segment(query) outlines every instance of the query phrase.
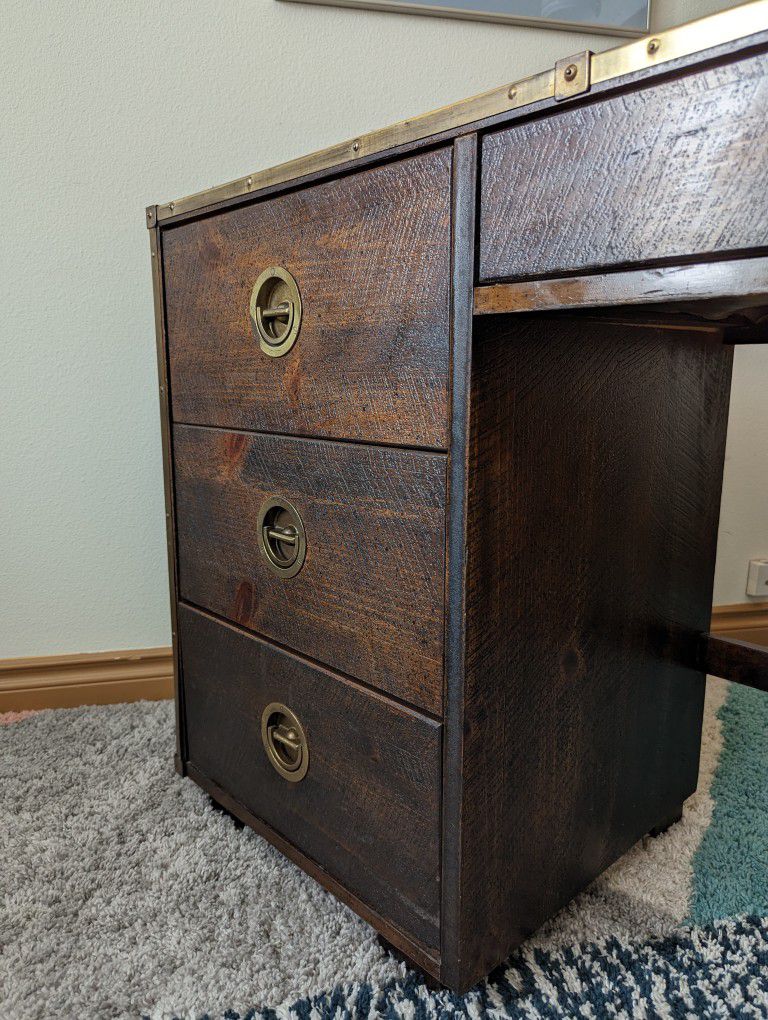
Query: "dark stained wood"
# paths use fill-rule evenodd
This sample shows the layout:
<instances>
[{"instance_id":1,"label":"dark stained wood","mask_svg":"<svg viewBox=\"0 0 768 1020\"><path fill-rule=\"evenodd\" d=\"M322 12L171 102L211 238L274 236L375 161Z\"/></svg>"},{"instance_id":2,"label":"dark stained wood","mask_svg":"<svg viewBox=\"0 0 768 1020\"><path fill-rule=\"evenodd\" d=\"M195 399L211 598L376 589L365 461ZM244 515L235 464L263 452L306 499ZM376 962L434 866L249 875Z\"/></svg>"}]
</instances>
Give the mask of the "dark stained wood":
<instances>
[{"instance_id":1,"label":"dark stained wood","mask_svg":"<svg viewBox=\"0 0 768 1020\"><path fill-rule=\"evenodd\" d=\"M465 126L442 136L348 165L162 223L155 238L163 246L168 302L158 304L158 338L167 312L175 464L165 464L177 529L180 594L208 611L180 605L179 766L222 804L358 911L402 951L458 991L476 981L643 834L674 821L696 781L705 667L761 686L765 652L707 636L731 364L727 343L763 340L768 244L764 127L768 35L751 40L594 87L590 94L558 106L548 101L483 122L483 186L476 228L477 141ZM294 352L273 362L251 339L246 306L254 277L277 262L298 278L307 316ZM265 699L299 702L315 749L308 778L292 789L265 764L257 725ZM261 561L254 528L261 500L281 493L301 508L309 538L307 566L295 579L277 579ZM482 281L522 279L473 291L477 271ZM730 320L696 325L690 315Z\"/></svg>"},{"instance_id":2,"label":"dark stained wood","mask_svg":"<svg viewBox=\"0 0 768 1020\"><path fill-rule=\"evenodd\" d=\"M723 66L710 68L616 97L577 106L487 136L483 142L479 272L481 281L558 273L622 264L732 252L768 246L768 161L765 157L765 110L768 103L768 56L760 54Z\"/></svg>"},{"instance_id":3,"label":"dark stained wood","mask_svg":"<svg viewBox=\"0 0 768 1020\"><path fill-rule=\"evenodd\" d=\"M179 610L182 657L187 695L186 716L190 764L318 864L359 899L374 904L376 911L434 952L439 946L439 903L440 725L433 721L257 639L182 605ZM271 702L282 702L296 713L306 732L310 755L308 773L299 783L289 783L273 769L263 749L260 732L262 710Z\"/></svg>"},{"instance_id":4,"label":"dark stained wood","mask_svg":"<svg viewBox=\"0 0 768 1020\"><path fill-rule=\"evenodd\" d=\"M164 259L174 418L182 422L405 445L446 448L448 425L450 202L451 150L442 149L165 230ZM252 337L248 312L251 290L260 272L272 265L282 265L296 277L303 303L302 325L294 348L282 358L266 357Z\"/></svg>"},{"instance_id":5,"label":"dark stained wood","mask_svg":"<svg viewBox=\"0 0 768 1020\"><path fill-rule=\"evenodd\" d=\"M545 280L532 280L476 287L474 294L474 310L477 315L633 305L663 304L667 307L680 302L687 307L693 302L706 314L716 301L718 311L726 310L730 313L744 308L765 306L768 293L768 258L755 258L660 267ZM763 337L768 333L768 329L763 326Z\"/></svg>"},{"instance_id":6,"label":"dark stained wood","mask_svg":"<svg viewBox=\"0 0 768 1020\"><path fill-rule=\"evenodd\" d=\"M171 432L167 338L165 328L165 310L162 268L162 232L155 226L149 233L153 288L157 367L160 411L161 442L163 463L166 545L169 580L170 616L173 657L174 697L176 731L175 768L180 775L185 775L186 748L183 721L184 692L179 657L177 617L178 583L176 553L174 482L174 471ZM152 207L152 220L156 223L156 207Z\"/></svg>"},{"instance_id":7,"label":"dark stained wood","mask_svg":"<svg viewBox=\"0 0 768 1020\"><path fill-rule=\"evenodd\" d=\"M754 643L718 635L709 634L703 636L703 668L709 673L763 691L768 691L768 647Z\"/></svg>"},{"instance_id":8,"label":"dark stained wood","mask_svg":"<svg viewBox=\"0 0 768 1020\"><path fill-rule=\"evenodd\" d=\"M444 562L446 460L445 455L342 443L254 435L176 425L174 432L178 526L179 582L181 597L332 667L439 715L442 706ZM274 575L258 548L256 530L259 508L271 496L284 496L299 510L308 536L306 562L300 573L288 579Z\"/></svg>"},{"instance_id":9,"label":"dark stained wood","mask_svg":"<svg viewBox=\"0 0 768 1020\"><path fill-rule=\"evenodd\" d=\"M443 934L440 978L449 986L456 987L461 980L460 963L462 787L464 728L465 616L469 414L472 365L472 316L478 139L473 134L457 139L454 155L452 255L452 278L453 294L451 342L452 348L452 400L451 445L449 453L449 515L447 527L445 673L443 769L442 859L442 914Z\"/></svg>"},{"instance_id":10,"label":"dark stained wood","mask_svg":"<svg viewBox=\"0 0 768 1020\"><path fill-rule=\"evenodd\" d=\"M649 830L673 817L696 786L704 687L704 673L680 664L681 658L695 664L698 635L709 626L732 352L711 334L577 318L520 316L477 320L473 356L469 500L461 892L461 987L473 983Z\"/></svg>"},{"instance_id":11,"label":"dark stained wood","mask_svg":"<svg viewBox=\"0 0 768 1020\"><path fill-rule=\"evenodd\" d=\"M421 968L430 973L439 973L440 957L436 949L429 949L404 933L374 909L372 905L352 893L328 873L325 869L278 833L221 787L191 765L187 765L187 775L213 798L216 804L223 808L239 822L246 824L269 842L286 857L293 862L380 932L401 952Z\"/></svg>"}]
</instances>

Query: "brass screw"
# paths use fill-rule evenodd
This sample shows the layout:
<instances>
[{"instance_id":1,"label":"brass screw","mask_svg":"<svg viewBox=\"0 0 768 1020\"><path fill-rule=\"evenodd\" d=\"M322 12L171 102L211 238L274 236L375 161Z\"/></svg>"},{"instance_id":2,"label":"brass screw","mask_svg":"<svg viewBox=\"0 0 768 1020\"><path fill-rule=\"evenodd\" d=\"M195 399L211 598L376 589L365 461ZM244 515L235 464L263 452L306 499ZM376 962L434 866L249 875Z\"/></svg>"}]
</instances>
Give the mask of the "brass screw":
<instances>
[{"instance_id":1,"label":"brass screw","mask_svg":"<svg viewBox=\"0 0 768 1020\"><path fill-rule=\"evenodd\" d=\"M175 208L175 204L176 203L172 202L169 204L169 208L170 212L173 212Z\"/></svg>"},{"instance_id":2,"label":"brass screw","mask_svg":"<svg viewBox=\"0 0 768 1020\"><path fill-rule=\"evenodd\" d=\"M510 100L514 100L516 98L517 94L517 90L515 87L511 87L508 92L508 97Z\"/></svg>"},{"instance_id":3,"label":"brass screw","mask_svg":"<svg viewBox=\"0 0 768 1020\"><path fill-rule=\"evenodd\" d=\"M570 82L574 80L577 76L578 72L578 67L574 64L569 64L565 69L564 73L564 77L566 81Z\"/></svg>"},{"instance_id":4,"label":"brass screw","mask_svg":"<svg viewBox=\"0 0 768 1020\"><path fill-rule=\"evenodd\" d=\"M248 177L247 180L247 186L249 189L252 185L252 177Z\"/></svg>"},{"instance_id":5,"label":"brass screw","mask_svg":"<svg viewBox=\"0 0 768 1020\"><path fill-rule=\"evenodd\" d=\"M355 141L352 146L352 150L355 152L358 152L360 148L360 143L359 141Z\"/></svg>"},{"instance_id":6,"label":"brass screw","mask_svg":"<svg viewBox=\"0 0 768 1020\"><path fill-rule=\"evenodd\" d=\"M656 53L659 49L661 44L659 38L652 38L647 45L647 52L652 55Z\"/></svg>"}]
</instances>

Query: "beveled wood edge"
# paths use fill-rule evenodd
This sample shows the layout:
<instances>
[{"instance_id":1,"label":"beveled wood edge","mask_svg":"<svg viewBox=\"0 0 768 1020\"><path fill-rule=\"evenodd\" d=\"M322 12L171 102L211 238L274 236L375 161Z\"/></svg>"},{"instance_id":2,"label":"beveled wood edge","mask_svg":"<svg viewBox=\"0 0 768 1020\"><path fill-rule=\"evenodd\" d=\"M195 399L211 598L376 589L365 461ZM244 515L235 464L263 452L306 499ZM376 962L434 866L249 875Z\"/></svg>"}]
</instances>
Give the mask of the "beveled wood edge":
<instances>
[{"instance_id":1,"label":"beveled wood edge","mask_svg":"<svg viewBox=\"0 0 768 1020\"><path fill-rule=\"evenodd\" d=\"M143 649L19 658L0 660L0 712L75 707L82 705L168 699L173 696L172 650L167 647Z\"/></svg>"},{"instance_id":2,"label":"beveled wood edge","mask_svg":"<svg viewBox=\"0 0 768 1020\"><path fill-rule=\"evenodd\" d=\"M480 285L474 290L474 311L476 315L502 314L629 305L687 303L732 298L739 298L744 307L766 303L768 292L768 257L754 257L668 265L652 268L621 270L566 277Z\"/></svg>"},{"instance_id":3,"label":"beveled wood edge","mask_svg":"<svg viewBox=\"0 0 768 1020\"><path fill-rule=\"evenodd\" d=\"M433 954L427 947L411 939L334 878L321 866L238 801L191 763L186 762L186 774L224 808L264 838L284 855L350 908L427 973L439 979L440 971L440 957L438 953Z\"/></svg>"},{"instance_id":4,"label":"beveled wood edge","mask_svg":"<svg viewBox=\"0 0 768 1020\"><path fill-rule=\"evenodd\" d=\"M446 514L445 655L443 706L444 722L443 739L441 845L441 933L442 980L451 987L464 989L466 982L460 955L462 814L463 783L465 620L466 596L466 545L471 371L472 367L472 310L476 227L475 208L478 183L479 143L477 133L456 138L453 148L451 238L451 366L450 439Z\"/></svg>"},{"instance_id":5,"label":"beveled wood edge","mask_svg":"<svg viewBox=\"0 0 768 1020\"><path fill-rule=\"evenodd\" d=\"M278 165L176 200L148 207L145 216L149 228L169 218L201 209L234 197L251 195L275 185L357 161L400 145L421 140L546 100L554 100L565 61L558 61L555 67L518 81L514 81L475 96ZM694 55L719 45L750 37L768 29L768 0L752 0L752 2L733 8L591 55L590 87L646 69L660 67L673 60Z\"/></svg>"}]
</instances>

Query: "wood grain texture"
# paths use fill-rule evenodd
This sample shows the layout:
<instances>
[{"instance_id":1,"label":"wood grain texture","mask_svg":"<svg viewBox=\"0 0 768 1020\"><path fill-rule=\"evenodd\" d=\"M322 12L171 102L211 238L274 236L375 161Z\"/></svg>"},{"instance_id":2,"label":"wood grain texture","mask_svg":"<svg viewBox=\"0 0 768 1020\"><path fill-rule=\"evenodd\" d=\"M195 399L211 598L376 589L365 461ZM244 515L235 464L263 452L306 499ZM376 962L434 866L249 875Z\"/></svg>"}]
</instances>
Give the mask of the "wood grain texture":
<instances>
[{"instance_id":1,"label":"wood grain texture","mask_svg":"<svg viewBox=\"0 0 768 1020\"><path fill-rule=\"evenodd\" d=\"M739 640L719 635L708 634L703 636L703 668L710 674L764 691L768 692L768 646L751 641Z\"/></svg>"},{"instance_id":2,"label":"wood grain texture","mask_svg":"<svg viewBox=\"0 0 768 1020\"><path fill-rule=\"evenodd\" d=\"M451 149L440 149L163 231L165 283L174 419L183 422L445 449L448 429L450 205ZM280 359L263 354L252 336L248 312L251 290L258 275L270 265L282 265L297 279L303 306L302 326L294 348Z\"/></svg>"},{"instance_id":3,"label":"wood grain texture","mask_svg":"<svg viewBox=\"0 0 768 1020\"><path fill-rule=\"evenodd\" d=\"M353 444L252 435L177 425L174 430L180 597L438 715L442 708L444 565L446 459L443 454L406 451ZM284 496L299 510L308 536L306 562L299 575L286 579L273 574L258 548L256 530L258 511L270 496Z\"/></svg>"},{"instance_id":4,"label":"wood grain texture","mask_svg":"<svg viewBox=\"0 0 768 1020\"><path fill-rule=\"evenodd\" d=\"M179 612L181 652L184 668L189 759L194 766L329 872L336 880L428 947L439 948L439 881L440 725L257 639L182 605ZM272 768L263 749L260 732L262 710L273 701L291 707L304 727L309 747L309 769L302 782L288 783Z\"/></svg>"},{"instance_id":5,"label":"wood grain texture","mask_svg":"<svg viewBox=\"0 0 768 1020\"><path fill-rule=\"evenodd\" d=\"M473 298L477 174L479 142L476 135L468 135L456 140L454 155L452 256L452 378L451 446L449 453L449 517L446 535L446 610L442 833L442 907L441 980L455 989L460 982L462 807L462 781L464 738L465 611L468 480L469 418L472 368Z\"/></svg>"},{"instance_id":6,"label":"wood grain texture","mask_svg":"<svg viewBox=\"0 0 768 1020\"><path fill-rule=\"evenodd\" d=\"M673 817L696 785L704 686L704 674L679 662L695 662L699 635L709 624L732 352L710 334L578 318L522 317L476 320L471 413L462 848L461 986L477 980L651 828Z\"/></svg>"},{"instance_id":7,"label":"wood grain texture","mask_svg":"<svg viewBox=\"0 0 768 1020\"><path fill-rule=\"evenodd\" d=\"M668 308L681 303L686 308L696 301L696 310L705 317L766 305L768 292L768 259L760 257L685 265L668 266L545 280L532 280L475 287L474 310L477 315L562 310L595 307L617 307L631 305L664 305Z\"/></svg>"},{"instance_id":8,"label":"wood grain texture","mask_svg":"<svg viewBox=\"0 0 768 1020\"><path fill-rule=\"evenodd\" d=\"M615 97L570 108L487 136L483 143L479 278L486 280L553 274L614 265L724 253L768 245L768 165L765 142L765 110L768 103L768 56L763 54L705 70Z\"/></svg>"}]
</instances>

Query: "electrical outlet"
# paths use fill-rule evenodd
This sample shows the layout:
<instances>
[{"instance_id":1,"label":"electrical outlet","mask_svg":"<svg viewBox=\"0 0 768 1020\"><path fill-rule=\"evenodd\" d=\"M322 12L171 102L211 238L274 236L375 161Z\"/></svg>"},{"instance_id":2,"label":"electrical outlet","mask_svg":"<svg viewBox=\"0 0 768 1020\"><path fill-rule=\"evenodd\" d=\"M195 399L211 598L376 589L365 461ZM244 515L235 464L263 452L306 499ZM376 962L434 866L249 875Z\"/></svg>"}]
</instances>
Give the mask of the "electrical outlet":
<instances>
[{"instance_id":1,"label":"electrical outlet","mask_svg":"<svg viewBox=\"0 0 768 1020\"><path fill-rule=\"evenodd\" d=\"M768 559L753 559L749 561L749 567L746 591L746 595L768 597Z\"/></svg>"}]
</instances>

